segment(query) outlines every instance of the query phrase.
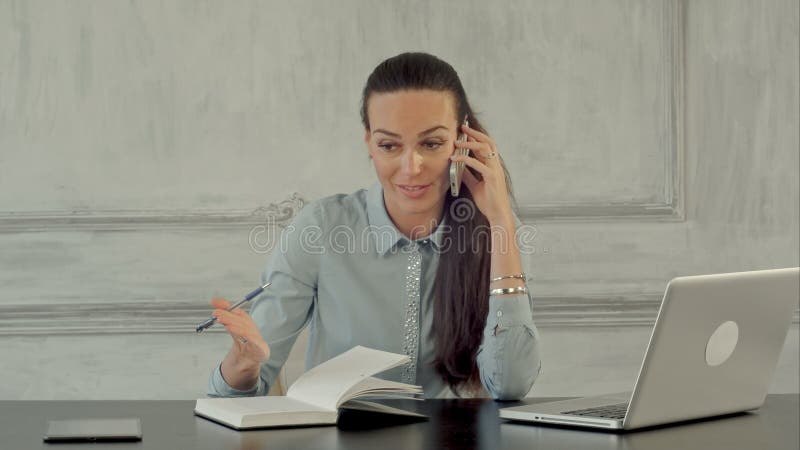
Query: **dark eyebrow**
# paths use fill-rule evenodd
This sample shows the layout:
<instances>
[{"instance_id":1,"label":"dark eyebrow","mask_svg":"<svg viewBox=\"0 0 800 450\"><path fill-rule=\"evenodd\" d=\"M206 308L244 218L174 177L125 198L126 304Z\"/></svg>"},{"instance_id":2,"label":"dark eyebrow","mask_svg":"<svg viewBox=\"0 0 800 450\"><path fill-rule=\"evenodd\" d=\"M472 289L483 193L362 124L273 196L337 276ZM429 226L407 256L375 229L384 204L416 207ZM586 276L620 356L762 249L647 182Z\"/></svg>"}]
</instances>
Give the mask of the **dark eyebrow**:
<instances>
[{"instance_id":1,"label":"dark eyebrow","mask_svg":"<svg viewBox=\"0 0 800 450\"><path fill-rule=\"evenodd\" d=\"M419 137L429 134L441 128L441 129L448 130L446 126L438 125L419 133L418 136ZM392 137L398 138L402 137L398 134L394 133L381 129L377 129L372 132L377 133L379 132L388 135Z\"/></svg>"}]
</instances>

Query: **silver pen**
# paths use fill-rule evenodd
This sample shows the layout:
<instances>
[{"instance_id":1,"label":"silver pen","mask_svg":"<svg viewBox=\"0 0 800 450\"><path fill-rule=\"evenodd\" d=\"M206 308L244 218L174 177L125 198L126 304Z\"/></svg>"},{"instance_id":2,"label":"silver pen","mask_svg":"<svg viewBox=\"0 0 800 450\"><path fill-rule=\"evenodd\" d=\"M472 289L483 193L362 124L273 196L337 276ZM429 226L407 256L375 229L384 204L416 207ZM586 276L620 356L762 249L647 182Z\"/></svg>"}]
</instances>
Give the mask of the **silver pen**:
<instances>
[{"instance_id":1,"label":"silver pen","mask_svg":"<svg viewBox=\"0 0 800 450\"><path fill-rule=\"evenodd\" d=\"M269 282L264 285L260 287L246 295L243 299L228 308L227 311L231 311L237 308L246 302L251 300L260 294L268 287L272 284ZM196 327L196 332L199 333L212 326L217 321L217 317L211 317Z\"/></svg>"}]
</instances>

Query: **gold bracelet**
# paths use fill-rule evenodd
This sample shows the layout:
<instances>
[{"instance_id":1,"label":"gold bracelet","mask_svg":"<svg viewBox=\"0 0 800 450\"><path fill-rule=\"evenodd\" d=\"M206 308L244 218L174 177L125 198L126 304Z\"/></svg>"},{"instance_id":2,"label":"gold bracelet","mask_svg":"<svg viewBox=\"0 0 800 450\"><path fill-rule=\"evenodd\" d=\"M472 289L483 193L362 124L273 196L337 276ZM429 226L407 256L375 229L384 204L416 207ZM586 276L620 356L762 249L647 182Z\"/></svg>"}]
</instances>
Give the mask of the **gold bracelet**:
<instances>
[{"instance_id":1,"label":"gold bracelet","mask_svg":"<svg viewBox=\"0 0 800 450\"><path fill-rule=\"evenodd\" d=\"M516 274L497 277L490 280L490 284L491 283L505 279L519 279L526 280L526 275L523 273L519 273L521 274Z\"/></svg>"},{"instance_id":2,"label":"gold bracelet","mask_svg":"<svg viewBox=\"0 0 800 450\"><path fill-rule=\"evenodd\" d=\"M512 294L523 293L527 293L527 288L523 286L522 287L502 288L493 289L489 291L490 296L493 295Z\"/></svg>"}]
</instances>

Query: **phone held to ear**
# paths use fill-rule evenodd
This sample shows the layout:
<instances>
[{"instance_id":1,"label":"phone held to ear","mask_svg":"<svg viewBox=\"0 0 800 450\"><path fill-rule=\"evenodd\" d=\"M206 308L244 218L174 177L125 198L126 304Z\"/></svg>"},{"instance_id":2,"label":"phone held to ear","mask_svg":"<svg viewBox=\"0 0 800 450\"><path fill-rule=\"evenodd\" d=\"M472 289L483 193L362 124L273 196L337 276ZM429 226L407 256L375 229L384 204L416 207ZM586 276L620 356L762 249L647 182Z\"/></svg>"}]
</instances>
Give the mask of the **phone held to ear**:
<instances>
[{"instance_id":1,"label":"phone held to ear","mask_svg":"<svg viewBox=\"0 0 800 450\"><path fill-rule=\"evenodd\" d=\"M450 167L449 171L451 192L452 196L458 197L459 195L465 163L461 161L450 162ZM466 148L459 148L458 143L467 141L467 134L461 131L457 137L455 155L468 155L470 151ZM469 125L466 115L463 122L463 125L470 126Z\"/></svg>"}]
</instances>

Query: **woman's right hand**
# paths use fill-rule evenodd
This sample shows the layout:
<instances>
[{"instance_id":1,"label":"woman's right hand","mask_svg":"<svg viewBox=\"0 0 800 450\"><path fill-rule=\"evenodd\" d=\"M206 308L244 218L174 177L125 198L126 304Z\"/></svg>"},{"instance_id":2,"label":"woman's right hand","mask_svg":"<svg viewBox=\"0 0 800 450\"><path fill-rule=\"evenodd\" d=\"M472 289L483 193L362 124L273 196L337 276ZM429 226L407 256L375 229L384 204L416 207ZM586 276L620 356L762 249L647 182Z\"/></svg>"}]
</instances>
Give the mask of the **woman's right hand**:
<instances>
[{"instance_id":1,"label":"woman's right hand","mask_svg":"<svg viewBox=\"0 0 800 450\"><path fill-rule=\"evenodd\" d=\"M213 298L210 302L215 309L212 314L220 324L224 326L233 339L233 345L228 355L232 358L234 363L238 366L253 364L258 367L270 357L270 350L268 345L261 335L255 323L248 313L240 308L230 311L226 311L232 304L223 298Z\"/></svg>"}]
</instances>

